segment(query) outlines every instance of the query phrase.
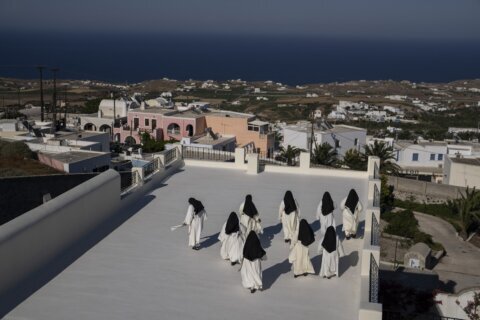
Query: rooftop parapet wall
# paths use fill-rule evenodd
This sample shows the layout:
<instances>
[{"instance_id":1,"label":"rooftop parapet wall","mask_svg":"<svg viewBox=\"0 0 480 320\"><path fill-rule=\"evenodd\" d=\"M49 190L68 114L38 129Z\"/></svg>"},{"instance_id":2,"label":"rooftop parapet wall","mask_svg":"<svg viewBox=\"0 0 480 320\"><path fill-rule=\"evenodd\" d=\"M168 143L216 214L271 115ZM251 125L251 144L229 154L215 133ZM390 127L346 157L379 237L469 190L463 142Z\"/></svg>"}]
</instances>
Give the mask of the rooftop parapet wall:
<instances>
[{"instance_id":1,"label":"rooftop parapet wall","mask_svg":"<svg viewBox=\"0 0 480 320\"><path fill-rule=\"evenodd\" d=\"M120 175L112 169L93 178L46 203L5 224L0 227L0 260L7 263L0 263L0 301L10 301L15 298L12 292L23 281L44 267L51 261L62 254L72 245L77 242L96 226L115 213L120 201ZM0 315L6 312L2 308L9 304L5 303L3 307L0 306Z\"/></svg>"}]
</instances>

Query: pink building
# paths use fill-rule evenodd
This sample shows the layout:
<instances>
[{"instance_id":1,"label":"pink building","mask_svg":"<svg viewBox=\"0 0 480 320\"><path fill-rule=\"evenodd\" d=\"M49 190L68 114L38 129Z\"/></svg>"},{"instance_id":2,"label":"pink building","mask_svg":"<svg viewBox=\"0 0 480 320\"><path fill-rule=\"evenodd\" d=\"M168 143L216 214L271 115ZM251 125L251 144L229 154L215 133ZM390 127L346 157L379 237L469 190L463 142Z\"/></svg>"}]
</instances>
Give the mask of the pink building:
<instances>
[{"instance_id":1,"label":"pink building","mask_svg":"<svg viewBox=\"0 0 480 320\"><path fill-rule=\"evenodd\" d=\"M120 142L140 143L141 139L140 135L145 132L149 133L151 137L157 140L168 140L172 139L179 140L183 137L189 137L199 135L204 133L206 128L204 115L191 111L182 112L157 108L150 108L145 110L137 109L129 111L127 117L127 124L119 128L114 128L114 140Z\"/></svg>"}]
</instances>

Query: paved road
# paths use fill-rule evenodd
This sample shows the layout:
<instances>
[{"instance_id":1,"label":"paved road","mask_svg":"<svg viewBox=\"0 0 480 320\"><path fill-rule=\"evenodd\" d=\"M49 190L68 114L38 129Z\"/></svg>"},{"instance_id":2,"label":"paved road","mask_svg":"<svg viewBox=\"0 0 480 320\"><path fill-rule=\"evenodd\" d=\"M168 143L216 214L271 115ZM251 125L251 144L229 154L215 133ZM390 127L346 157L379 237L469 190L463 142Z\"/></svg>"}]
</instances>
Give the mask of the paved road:
<instances>
[{"instance_id":1,"label":"paved road","mask_svg":"<svg viewBox=\"0 0 480 320\"><path fill-rule=\"evenodd\" d=\"M435 267L434 270L439 274L440 280L446 283L450 281L450 288L453 280L456 284L454 286L454 291L457 292L465 288L476 286L480 286L480 249L476 247L468 242L464 242L457 238L455 229L448 222L436 217L417 212L414 212L416 219L418 220L420 229L425 232L432 235L434 241L441 243L446 250L446 254Z\"/></svg>"}]
</instances>

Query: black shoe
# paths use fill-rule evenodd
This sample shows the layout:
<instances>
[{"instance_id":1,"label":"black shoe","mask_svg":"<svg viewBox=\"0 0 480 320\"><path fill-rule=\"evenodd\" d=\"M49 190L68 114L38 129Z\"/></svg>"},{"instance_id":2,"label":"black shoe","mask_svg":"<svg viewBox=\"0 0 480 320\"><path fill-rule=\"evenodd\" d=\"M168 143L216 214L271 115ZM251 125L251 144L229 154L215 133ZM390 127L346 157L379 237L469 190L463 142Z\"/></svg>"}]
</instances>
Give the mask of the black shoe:
<instances>
[{"instance_id":1,"label":"black shoe","mask_svg":"<svg viewBox=\"0 0 480 320\"><path fill-rule=\"evenodd\" d=\"M231 266L233 266L237 264L237 262L231 262Z\"/></svg>"},{"instance_id":2,"label":"black shoe","mask_svg":"<svg viewBox=\"0 0 480 320\"><path fill-rule=\"evenodd\" d=\"M300 275L294 275L294 278L296 278Z\"/></svg>"},{"instance_id":3,"label":"black shoe","mask_svg":"<svg viewBox=\"0 0 480 320\"><path fill-rule=\"evenodd\" d=\"M346 236L346 240L350 240L350 236Z\"/></svg>"},{"instance_id":4,"label":"black shoe","mask_svg":"<svg viewBox=\"0 0 480 320\"><path fill-rule=\"evenodd\" d=\"M323 278L328 278L325 276L323 276Z\"/></svg>"},{"instance_id":5,"label":"black shoe","mask_svg":"<svg viewBox=\"0 0 480 320\"><path fill-rule=\"evenodd\" d=\"M355 239L356 238L356 234L352 235L350 236Z\"/></svg>"},{"instance_id":6,"label":"black shoe","mask_svg":"<svg viewBox=\"0 0 480 320\"><path fill-rule=\"evenodd\" d=\"M199 246L194 246L193 249L198 251L200 248Z\"/></svg>"},{"instance_id":7,"label":"black shoe","mask_svg":"<svg viewBox=\"0 0 480 320\"><path fill-rule=\"evenodd\" d=\"M256 292L256 289L251 289L250 291L252 294Z\"/></svg>"},{"instance_id":8,"label":"black shoe","mask_svg":"<svg viewBox=\"0 0 480 320\"><path fill-rule=\"evenodd\" d=\"M305 278L308 274L309 273L304 273L303 275Z\"/></svg>"},{"instance_id":9,"label":"black shoe","mask_svg":"<svg viewBox=\"0 0 480 320\"><path fill-rule=\"evenodd\" d=\"M289 243L291 241L289 239L285 239L285 243Z\"/></svg>"}]
</instances>

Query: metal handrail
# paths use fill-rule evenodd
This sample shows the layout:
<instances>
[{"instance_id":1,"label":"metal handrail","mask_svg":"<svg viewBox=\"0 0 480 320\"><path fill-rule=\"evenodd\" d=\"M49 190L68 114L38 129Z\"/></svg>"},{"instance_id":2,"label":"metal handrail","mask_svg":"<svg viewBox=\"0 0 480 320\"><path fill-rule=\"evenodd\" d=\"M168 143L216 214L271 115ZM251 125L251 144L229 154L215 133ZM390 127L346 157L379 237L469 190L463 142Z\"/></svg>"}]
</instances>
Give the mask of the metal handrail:
<instances>
[{"instance_id":1,"label":"metal handrail","mask_svg":"<svg viewBox=\"0 0 480 320\"><path fill-rule=\"evenodd\" d=\"M379 283L379 267L372 253L370 255L370 264L369 285L369 302L374 303L378 303Z\"/></svg>"},{"instance_id":2,"label":"metal handrail","mask_svg":"<svg viewBox=\"0 0 480 320\"><path fill-rule=\"evenodd\" d=\"M188 159L204 160L211 161L233 162L235 159L235 153L233 152L198 147L182 146L182 152L183 158Z\"/></svg>"},{"instance_id":3,"label":"metal handrail","mask_svg":"<svg viewBox=\"0 0 480 320\"><path fill-rule=\"evenodd\" d=\"M376 213L372 213L372 217L371 236L371 245L374 246L379 246L380 244L380 226L375 214Z\"/></svg>"}]
</instances>

